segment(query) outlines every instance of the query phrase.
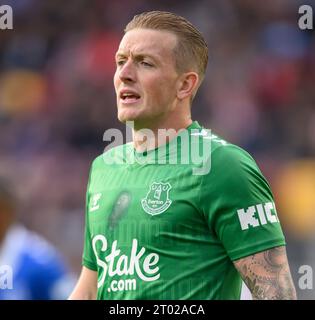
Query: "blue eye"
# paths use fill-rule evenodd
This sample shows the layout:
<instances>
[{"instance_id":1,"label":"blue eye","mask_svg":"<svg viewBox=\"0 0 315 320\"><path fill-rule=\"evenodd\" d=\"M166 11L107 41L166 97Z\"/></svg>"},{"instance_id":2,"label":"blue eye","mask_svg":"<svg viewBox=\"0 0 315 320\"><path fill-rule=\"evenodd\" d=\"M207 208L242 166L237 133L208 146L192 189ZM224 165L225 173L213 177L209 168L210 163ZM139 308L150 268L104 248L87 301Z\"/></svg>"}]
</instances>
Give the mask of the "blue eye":
<instances>
[{"instance_id":1,"label":"blue eye","mask_svg":"<svg viewBox=\"0 0 315 320\"><path fill-rule=\"evenodd\" d=\"M145 61L141 61L141 64L147 67L153 67L153 65Z\"/></svg>"}]
</instances>

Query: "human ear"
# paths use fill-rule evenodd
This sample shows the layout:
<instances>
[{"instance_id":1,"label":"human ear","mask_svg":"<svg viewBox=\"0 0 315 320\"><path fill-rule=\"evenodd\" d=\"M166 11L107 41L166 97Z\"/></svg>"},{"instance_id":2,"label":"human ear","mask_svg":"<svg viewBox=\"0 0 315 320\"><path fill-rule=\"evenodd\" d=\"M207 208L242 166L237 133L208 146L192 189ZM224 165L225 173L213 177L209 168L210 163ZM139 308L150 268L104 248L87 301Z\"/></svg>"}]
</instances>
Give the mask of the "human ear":
<instances>
[{"instance_id":1,"label":"human ear","mask_svg":"<svg viewBox=\"0 0 315 320\"><path fill-rule=\"evenodd\" d=\"M199 75L195 72L188 72L183 74L180 78L178 83L177 94L177 99L182 100L193 95L199 83Z\"/></svg>"}]
</instances>

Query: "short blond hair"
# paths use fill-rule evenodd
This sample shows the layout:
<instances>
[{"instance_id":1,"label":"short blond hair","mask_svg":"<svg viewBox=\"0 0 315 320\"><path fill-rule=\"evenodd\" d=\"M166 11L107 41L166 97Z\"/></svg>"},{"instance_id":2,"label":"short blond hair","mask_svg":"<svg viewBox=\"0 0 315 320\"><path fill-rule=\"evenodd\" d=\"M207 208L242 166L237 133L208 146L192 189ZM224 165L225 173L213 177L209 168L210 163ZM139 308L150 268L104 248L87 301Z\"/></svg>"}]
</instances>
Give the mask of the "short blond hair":
<instances>
[{"instance_id":1,"label":"short blond hair","mask_svg":"<svg viewBox=\"0 0 315 320\"><path fill-rule=\"evenodd\" d=\"M200 78L200 84L204 77L208 61L208 48L205 40L200 31L184 18L171 12L157 11L152 11L148 12L144 12L134 16L132 20L128 23L124 31L125 33L137 28L158 30L169 31L177 36L177 44L174 50L176 68L178 72L186 72L192 70L197 72Z\"/></svg>"}]
</instances>

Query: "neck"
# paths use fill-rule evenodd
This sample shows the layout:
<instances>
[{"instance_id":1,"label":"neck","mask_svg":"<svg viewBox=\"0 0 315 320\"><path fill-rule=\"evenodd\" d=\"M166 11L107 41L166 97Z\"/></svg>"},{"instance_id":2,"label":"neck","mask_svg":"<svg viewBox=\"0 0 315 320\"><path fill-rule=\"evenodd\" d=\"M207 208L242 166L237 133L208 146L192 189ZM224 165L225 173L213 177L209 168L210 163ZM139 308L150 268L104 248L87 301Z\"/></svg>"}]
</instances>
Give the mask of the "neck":
<instances>
[{"instance_id":1,"label":"neck","mask_svg":"<svg viewBox=\"0 0 315 320\"><path fill-rule=\"evenodd\" d=\"M133 128L133 141L134 147L138 152L142 152L152 150L170 141L175 138L180 130L185 129L191 124L192 120L190 116L189 117L177 120L176 122L172 121L167 121L162 124L157 124L149 126L138 128L140 127Z\"/></svg>"}]
</instances>

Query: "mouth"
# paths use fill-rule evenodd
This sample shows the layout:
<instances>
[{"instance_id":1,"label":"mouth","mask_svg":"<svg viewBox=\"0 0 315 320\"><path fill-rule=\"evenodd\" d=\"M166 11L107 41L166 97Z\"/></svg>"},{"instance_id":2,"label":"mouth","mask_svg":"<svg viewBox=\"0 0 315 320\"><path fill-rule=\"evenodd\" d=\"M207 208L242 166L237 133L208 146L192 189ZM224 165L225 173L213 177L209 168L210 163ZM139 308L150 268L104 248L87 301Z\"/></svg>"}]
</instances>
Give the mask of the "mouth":
<instances>
[{"instance_id":1,"label":"mouth","mask_svg":"<svg viewBox=\"0 0 315 320\"><path fill-rule=\"evenodd\" d=\"M129 90L122 90L119 95L121 103L126 104L132 104L139 101L141 97L137 92Z\"/></svg>"}]
</instances>

